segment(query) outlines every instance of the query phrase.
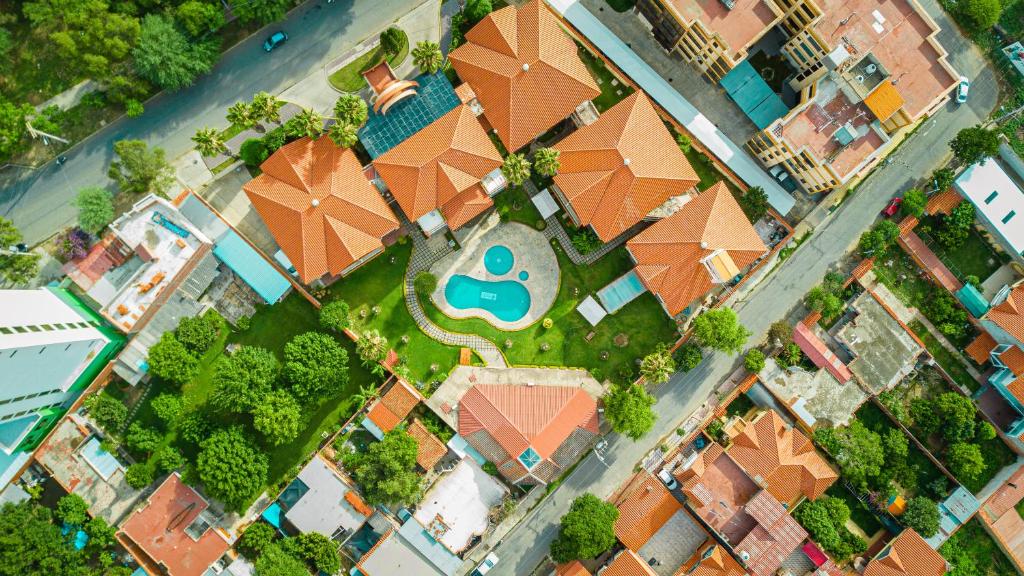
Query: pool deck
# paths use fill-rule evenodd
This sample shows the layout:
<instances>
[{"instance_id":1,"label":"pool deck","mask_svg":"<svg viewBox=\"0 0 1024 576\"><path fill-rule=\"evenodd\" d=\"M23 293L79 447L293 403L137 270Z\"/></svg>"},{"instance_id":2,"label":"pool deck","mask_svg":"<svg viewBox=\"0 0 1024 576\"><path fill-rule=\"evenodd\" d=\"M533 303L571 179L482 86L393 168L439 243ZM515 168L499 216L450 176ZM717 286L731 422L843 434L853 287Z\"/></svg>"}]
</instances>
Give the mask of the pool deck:
<instances>
[{"instance_id":1,"label":"pool deck","mask_svg":"<svg viewBox=\"0 0 1024 576\"><path fill-rule=\"evenodd\" d=\"M480 318L502 330L513 331L520 330L542 319L555 300L559 286L559 270L556 256L543 233L523 224L511 222L503 223L493 214L462 239L462 249L451 254L433 264L430 270L438 279L438 288L431 296L431 300L444 313L453 318ZM511 322L501 320L489 311L478 308L458 309L448 303L444 296L445 287L453 275L460 274L481 280L492 281L510 280L519 282L518 274L525 270L530 277L522 283L530 293L531 303L529 310L521 319ZM484 255L488 249L496 245L504 245L511 249L516 259L509 273L501 275L490 274L485 268Z\"/></svg>"}]
</instances>

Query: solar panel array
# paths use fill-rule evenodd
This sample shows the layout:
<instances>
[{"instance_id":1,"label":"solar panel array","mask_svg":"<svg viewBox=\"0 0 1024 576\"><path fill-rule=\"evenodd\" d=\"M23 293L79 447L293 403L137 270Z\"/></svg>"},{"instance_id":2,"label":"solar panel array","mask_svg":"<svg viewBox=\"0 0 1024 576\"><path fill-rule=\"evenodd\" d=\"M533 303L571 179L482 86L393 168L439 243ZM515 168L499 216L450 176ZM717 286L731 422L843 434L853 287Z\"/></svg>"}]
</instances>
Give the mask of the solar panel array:
<instances>
[{"instance_id":1,"label":"solar panel array","mask_svg":"<svg viewBox=\"0 0 1024 576\"><path fill-rule=\"evenodd\" d=\"M375 159L416 133L459 105L460 101L451 84L442 72L431 74L425 74L415 79L419 85L416 96L404 99L391 107L386 114L375 113L371 110L367 122L359 132L359 138L370 156Z\"/></svg>"}]
</instances>

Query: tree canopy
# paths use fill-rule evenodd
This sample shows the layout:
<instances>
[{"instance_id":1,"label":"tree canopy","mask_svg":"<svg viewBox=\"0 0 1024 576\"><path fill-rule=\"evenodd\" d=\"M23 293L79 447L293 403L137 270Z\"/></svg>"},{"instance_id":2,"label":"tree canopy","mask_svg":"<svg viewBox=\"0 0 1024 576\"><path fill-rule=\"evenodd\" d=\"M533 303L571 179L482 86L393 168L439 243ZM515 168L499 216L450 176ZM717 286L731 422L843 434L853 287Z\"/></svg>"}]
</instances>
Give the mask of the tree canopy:
<instances>
[{"instance_id":1,"label":"tree canopy","mask_svg":"<svg viewBox=\"0 0 1024 576\"><path fill-rule=\"evenodd\" d=\"M91 566L96 564L90 557L88 550L76 550L70 540L71 535L62 535L61 528L54 521L54 515L52 511L31 501L26 501L18 504L6 503L0 507L0 543L0 574L24 576L49 576L53 575L96 576L121 576L126 573L103 572Z\"/></svg>"},{"instance_id":2,"label":"tree canopy","mask_svg":"<svg viewBox=\"0 0 1024 576\"><path fill-rule=\"evenodd\" d=\"M848 427L839 429L821 429L815 433L815 438L829 450L839 464L843 474L851 483L863 489L867 487L869 480L878 476L885 462L885 456L882 439L878 434L865 427L860 420L854 419Z\"/></svg>"},{"instance_id":3,"label":"tree canopy","mask_svg":"<svg viewBox=\"0 0 1024 576\"><path fill-rule=\"evenodd\" d=\"M366 101L356 94L344 94L337 99L334 108L334 113L337 121L359 128L364 125L368 117L368 109Z\"/></svg>"},{"instance_id":4,"label":"tree canopy","mask_svg":"<svg viewBox=\"0 0 1024 576\"><path fill-rule=\"evenodd\" d=\"M928 199L924 191L917 188L911 188L905 192L902 198L901 209L902 214L919 218L923 215Z\"/></svg>"},{"instance_id":5,"label":"tree canopy","mask_svg":"<svg viewBox=\"0 0 1024 576\"><path fill-rule=\"evenodd\" d=\"M234 413L250 413L256 405L269 394L279 375L280 365L275 355L264 348L252 346L240 346L232 355L220 358L214 369L213 382L214 390L210 398L211 405L219 410Z\"/></svg>"},{"instance_id":6,"label":"tree canopy","mask_svg":"<svg viewBox=\"0 0 1024 576\"><path fill-rule=\"evenodd\" d=\"M537 173L543 176L554 177L560 168L560 163L559 159L560 153L558 149L543 147L538 149L534 152L533 161L533 166Z\"/></svg>"},{"instance_id":7,"label":"tree canopy","mask_svg":"<svg viewBox=\"0 0 1024 576\"><path fill-rule=\"evenodd\" d=\"M770 206L767 193L759 186L751 187L738 198L738 202L741 208L751 223L756 223L767 215Z\"/></svg>"},{"instance_id":8,"label":"tree canopy","mask_svg":"<svg viewBox=\"0 0 1024 576\"><path fill-rule=\"evenodd\" d=\"M158 342L149 348L148 355L148 361L150 373L168 382L180 387L192 380L198 372L198 361L176 337L171 331L163 334Z\"/></svg>"},{"instance_id":9,"label":"tree canopy","mask_svg":"<svg viewBox=\"0 0 1024 576\"><path fill-rule=\"evenodd\" d=\"M443 63L443 56L438 44L428 40L424 40L417 43L412 52L413 62L423 73L432 74L437 72L441 67Z\"/></svg>"},{"instance_id":10,"label":"tree canopy","mask_svg":"<svg viewBox=\"0 0 1024 576\"><path fill-rule=\"evenodd\" d=\"M112 10L107 0L85 0L70 2L59 0L37 0L23 3L22 12L32 25L34 31L45 35L70 71L77 75L89 76L100 81L109 79L114 73L115 65L126 60L140 33L140 24L138 19L121 10Z\"/></svg>"},{"instance_id":11,"label":"tree canopy","mask_svg":"<svg viewBox=\"0 0 1024 576\"><path fill-rule=\"evenodd\" d=\"M416 440L401 428L395 428L385 434L381 441L370 444L365 452L350 452L343 456L343 464L360 486L370 504L397 504L404 505L414 503L420 497L420 479L415 470L418 447Z\"/></svg>"},{"instance_id":12,"label":"tree canopy","mask_svg":"<svg viewBox=\"0 0 1024 576\"><path fill-rule=\"evenodd\" d=\"M865 551L868 546L863 539L849 531L844 525L851 515L848 506L840 499L828 496L823 496L814 501L805 501L793 511L793 516L809 532L813 539L826 551L840 560Z\"/></svg>"},{"instance_id":13,"label":"tree canopy","mask_svg":"<svg viewBox=\"0 0 1024 576\"><path fill-rule=\"evenodd\" d=\"M332 337L324 333L308 332L297 336L284 347L284 373L296 397L303 402L312 402L340 392L348 381L348 352Z\"/></svg>"},{"instance_id":14,"label":"tree canopy","mask_svg":"<svg viewBox=\"0 0 1024 576\"><path fill-rule=\"evenodd\" d=\"M291 394L284 390L275 390L267 395L254 406L252 414L254 427L266 438L267 442L273 445L280 445L294 440L300 432L303 419L303 412L300 405Z\"/></svg>"},{"instance_id":15,"label":"tree canopy","mask_svg":"<svg viewBox=\"0 0 1024 576\"><path fill-rule=\"evenodd\" d=\"M319 318L321 327L327 330L341 334L350 324L350 309L348 304L342 300L335 300L326 304L320 309Z\"/></svg>"},{"instance_id":16,"label":"tree canopy","mask_svg":"<svg viewBox=\"0 0 1024 576\"><path fill-rule=\"evenodd\" d=\"M962 129L957 134L949 143L956 159L963 164L974 164L988 157L992 157L998 154L999 145L998 132L979 125ZM1000 0L969 0L968 3L985 2L997 2Z\"/></svg>"},{"instance_id":17,"label":"tree canopy","mask_svg":"<svg viewBox=\"0 0 1024 576\"><path fill-rule=\"evenodd\" d=\"M652 408L656 401L640 384L634 383L627 386L615 386L610 393L604 397L605 414L615 431L621 433L634 440L638 440L651 430L658 416Z\"/></svg>"},{"instance_id":18,"label":"tree canopy","mask_svg":"<svg viewBox=\"0 0 1024 576\"><path fill-rule=\"evenodd\" d=\"M240 538L236 547L247 558L251 560L255 559L274 541L276 534L276 530L270 525L264 522L257 522L246 527Z\"/></svg>"},{"instance_id":19,"label":"tree canopy","mask_svg":"<svg viewBox=\"0 0 1024 576\"><path fill-rule=\"evenodd\" d=\"M98 233L110 223L115 217L112 195L107 190L97 187L88 187L80 190L74 202L78 212L78 221L81 229L92 234Z\"/></svg>"},{"instance_id":20,"label":"tree canopy","mask_svg":"<svg viewBox=\"0 0 1024 576\"><path fill-rule=\"evenodd\" d=\"M265 482L268 469L267 456L249 441L240 426L216 431L202 443L202 449L198 456L196 467L201 481L209 494L225 503L231 510L240 511L257 495Z\"/></svg>"},{"instance_id":21,"label":"tree canopy","mask_svg":"<svg viewBox=\"0 0 1024 576\"><path fill-rule=\"evenodd\" d=\"M76 494L67 494L58 500L55 513L58 518L65 523L75 526L84 526L89 519L88 510L88 503L80 496Z\"/></svg>"},{"instance_id":22,"label":"tree canopy","mask_svg":"<svg viewBox=\"0 0 1024 576\"><path fill-rule=\"evenodd\" d=\"M224 11L220 5L200 0L187 0L175 8L175 20L192 36L197 38L220 28L225 23Z\"/></svg>"},{"instance_id":23,"label":"tree canopy","mask_svg":"<svg viewBox=\"0 0 1024 576\"><path fill-rule=\"evenodd\" d=\"M756 374L765 368L766 359L764 354L761 350L755 349L750 349L747 353L744 359L744 366L751 373Z\"/></svg>"},{"instance_id":24,"label":"tree canopy","mask_svg":"<svg viewBox=\"0 0 1024 576\"><path fill-rule=\"evenodd\" d=\"M173 170L167 162L164 150L158 147L150 148L143 140L123 140L113 143L114 151L117 158L111 163L107 175L116 182L122 191L134 194L142 194L150 192L162 194L168 190L174 181Z\"/></svg>"},{"instance_id":25,"label":"tree canopy","mask_svg":"<svg viewBox=\"0 0 1024 576\"><path fill-rule=\"evenodd\" d=\"M337 574L341 567L338 547L336 543L322 534L315 532L306 532L285 540L282 544L284 549L293 556L309 563L317 573L330 574Z\"/></svg>"},{"instance_id":26,"label":"tree canopy","mask_svg":"<svg viewBox=\"0 0 1024 576\"><path fill-rule=\"evenodd\" d=\"M524 155L516 153L509 153L501 167L501 171L509 183L516 186L520 185L531 176L531 163L527 161Z\"/></svg>"},{"instance_id":27,"label":"tree canopy","mask_svg":"<svg viewBox=\"0 0 1024 576\"><path fill-rule=\"evenodd\" d=\"M961 0L955 4L955 12L963 24L971 31L975 33L982 32L991 28L999 21L1002 11L1001 0Z\"/></svg>"},{"instance_id":28,"label":"tree canopy","mask_svg":"<svg viewBox=\"0 0 1024 576\"><path fill-rule=\"evenodd\" d=\"M38 270L39 255L30 252L9 254L5 252L0 252L0 277L16 285L25 284L34 278ZM23 236L10 220L0 217L0 246L8 247L17 245L23 241Z\"/></svg>"},{"instance_id":29,"label":"tree canopy","mask_svg":"<svg viewBox=\"0 0 1024 576\"><path fill-rule=\"evenodd\" d=\"M254 564L254 570L255 576L309 576L309 570L301 560L288 553L279 543L272 543L265 547Z\"/></svg>"},{"instance_id":30,"label":"tree canopy","mask_svg":"<svg viewBox=\"0 0 1024 576\"><path fill-rule=\"evenodd\" d=\"M244 0L246 1L232 3L232 10L244 23L255 22L266 24L284 19L287 11L291 4L290 0Z\"/></svg>"},{"instance_id":31,"label":"tree canopy","mask_svg":"<svg viewBox=\"0 0 1024 576\"><path fill-rule=\"evenodd\" d=\"M392 56L396 55L401 51L404 42L407 42L407 36L401 29L394 27L389 27L382 32L379 39L381 48L387 56Z\"/></svg>"},{"instance_id":32,"label":"tree canopy","mask_svg":"<svg viewBox=\"0 0 1024 576\"><path fill-rule=\"evenodd\" d=\"M143 78L164 89L174 91L191 86L198 76L209 73L219 56L219 39L205 40L201 41L190 38L176 27L174 22L170 17L159 14L149 14L143 19L137 45L132 52L136 72Z\"/></svg>"},{"instance_id":33,"label":"tree canopy","mask_svg":"<svg viewBox=\"0 0 1024 576\"><path fill-rule=\"evenodd\" d=\"M28 103L16 104L0 96L0 160L6 160L28 149L30 145L26 123L26 118L35 111ZM0 61L4 56L0 55Z\"/></svg>"},{"instance_id":34,"label":"tree canopy","mask_svg":"<svg viewBox=\"0 0 1024 576\"><path fill-rule=\"evenodd\" d=\"M613 547L616 542L614 525L619 516L619 511L614 505L601 499L589 492L573 500L568 512L562 517L559 532L551 546L551 556L558 564L575 560L593 558Z\"/></svg>"},{"instance_id":35,"label":"tree canopy","mask_svg":"<svg viewBox=\"0 0 1024 576\"><path fill-rule=\"evenodd\" d=\"M938 507L935 501L923 496L919 496L910 499L907 503L906 509L904 513L900 518L904 524L913 529L920 535L925 538L929 538L937 533L940 525L940 515Z\"/></svg>"},{"instance_id":36,"label":"tree canopy","mask_svg":"<svg viewBox=\"0 0 1024 576\"><path fill-rule=\"evenodd\" d=\"M728 307L721 307L704 312L694 320L694 334L697 340L704 346L731 354L739 353L751 333L740 323L735 311Z\"/></svg>"},{"instance_id":37,"label":"tree canopy","mask_svg":"<svg viewBox=\"0 0 1024 576\"><path fill-rule=\"evenodd\" d=\"M676 369L675 361L671 353L665 345L658 345L656 349L642 359L640 366L640 374L649 382L656 384L667 382Z\"/></svg>"},{"instance_id":38,"label":"tree canopy","mask_svg":"<svg viewBox=\"0 0 1024 576\"><path fill-rule=\"evenodd\" d=\"M215 313L209 312L200 316L182 318L175 330L175 336L193 355L200 356L205 354L216 341L223 325L221 317Z\"/></svg>"},{"instance_id":39,"label":"tree canopy","mask_svg":"<svg viewBox=\"0 0 1024 576\"><path fill-rule=\"evenodd\" d=\"M987 466L979 446L976 444L962 442L951 445L948 451L948 460L950 472L962 482L973 482L984 472Z\"/></svg>"},{"instance_id":40,"label":"tree canopy","mask_svg":"<svg viewBox=\"0 0 1024 576\"><path fill-rule=\"evenodd\" d=\"M86 400L86 406L93 419L102 427L106 430L112 432L118 432L124 425L127 419L128 413L127 407L120 401L104 393L100 393L92 396Z\"/></svg>"}]
</instances>

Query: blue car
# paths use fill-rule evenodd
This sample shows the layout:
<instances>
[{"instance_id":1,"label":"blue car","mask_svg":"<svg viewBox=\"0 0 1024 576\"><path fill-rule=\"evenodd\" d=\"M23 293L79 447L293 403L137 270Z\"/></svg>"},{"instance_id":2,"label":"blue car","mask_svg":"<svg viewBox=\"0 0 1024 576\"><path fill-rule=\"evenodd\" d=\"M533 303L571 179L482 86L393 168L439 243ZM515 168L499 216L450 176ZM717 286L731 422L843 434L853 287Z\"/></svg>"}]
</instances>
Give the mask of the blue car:
<instances>
[{"instance_id":1,"label":"blue car","mask_svg":"<svg viewBox=\"0 0 1024 576\"><path fill-rule=\"evenodd\" d=\"M288 35L282 31L277 31L267 38L263 45L263 47L266 52L270 52L284 43L288 40Z\"/></svg>"}]
</instances>

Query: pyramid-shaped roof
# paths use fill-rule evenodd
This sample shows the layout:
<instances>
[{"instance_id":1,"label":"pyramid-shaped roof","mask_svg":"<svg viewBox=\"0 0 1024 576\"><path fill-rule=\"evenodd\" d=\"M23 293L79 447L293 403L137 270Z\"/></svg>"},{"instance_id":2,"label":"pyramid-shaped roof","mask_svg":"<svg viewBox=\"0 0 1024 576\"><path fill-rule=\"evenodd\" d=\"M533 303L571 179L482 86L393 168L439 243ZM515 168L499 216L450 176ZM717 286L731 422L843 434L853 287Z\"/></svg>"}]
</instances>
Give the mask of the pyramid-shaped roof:
<instances>
[{"instance_id":1,"label":"pyramid-shaped roof","mask_svg":"<svg viewBox=\"0 0 1024 576\"><path fill-rule=\"evenodd\" d=\"M863 572L864 576L940 576L947 573L946 560L936 551L913 529L907 528L902 531L876 558L870 561Z\"/></svg>"},{"instance_id":2,"label":"pyramid-shaped roof","mask_svg":"<svg viewBox=\"0 0 1024 576\"><path fill-rule=\"evenodd\" d=\"M641 91L637 91L602 114L596 122L579 129L554 146L560 153L560 169L554 180L583 225L590 225L602 240L609 241L643 219L647 214L670 198L683 194L697 184L699 178L665 126L650 100Z\"/></svg>"},{"instance_id":3,"label":"pyramid-shaped roof","mask_svg":"<svg viewBox=\"0 0 1024 576\"><path fill-rule=\"evenodd\" d=\"M570 115L582 103L599 95L600 91L578 54L576 45L560 27L558 21L542 0L532 0L520 8L509 6L489 14L466 34L466 43L450 53L449 57L460 78L472 86L488 120L508 150L513 151L520 149L534 138Z\"/></svg>"},{"instance_id":4,"label":"pyramid-shaped roof","mask_svg":"<svg viewBox=\"0 0 1024 576\"><path fill-rule=\"evenodd\" d=\"M502 165L502 157L471 110L462 104L376 159L372 164L408 217L413 221L439 208L446 218L463 219L467 211L477 210L459 223L449 222L449 227L455 229L493 203L481 189L480 181L485 176Z\"/></svg>"},{"instance_id":5,"label":"pyramid-shaped roof","mask_svg":"<svg viewBox=\"0 0 1024 576\"><path fill-rule=\"evenodd\" d=\"M672 215L654 224L627 242L627 246L637 263L636 272L649 290L661 297L671 315L677 315L696 299L706 294L715 283L732 279L724 276L734 270L741 271L767 252L767 248L724 183L719 182L703 192Z\"/></svg>"},{"instance_id":6,"label":"pyramid-shaped roof","mask_svg":"<svg viewBox=\"0 0 1024 576\"><path fill-rule=\"evenodd\" d=\"M987 319L995 323L1018 341L1024 344L1024 282L1012 289L1004 301L990 309L986 316Z\"/></svg>"},{"instance_id":7,"label":"pyramid-shaped roof","mask_svg":"<svg viewBox=\"0 0 1024 576\"><path fill-rule=\"evenodd\" d=\"M335 275L373 251L383 247L382 238L399 227L398 220L376 189L363 175L360 163L351 150L337 147L329 138L311 139L307 137L287 144L270 156L261 166L262 174L242 186L244 190L276 241L293 265L304 283L308 283L328 273Z\"/></svg>"},{"instance_id":8,"label":"pyramid-shaped roof","mask_svg":"<svg viewBox=\"0 0 1024 576\"><path fill-rule=\"evenodd\" d=\"M542 458L549 458L566 439L579 427L598 434L597 402L581 388L556 386L497 385L478 384L468 390L459 401L458 422L458 433L463 436L485 429L511 457L518 458L527 448L531 448Z\"/></svg>"}]
</instances>

